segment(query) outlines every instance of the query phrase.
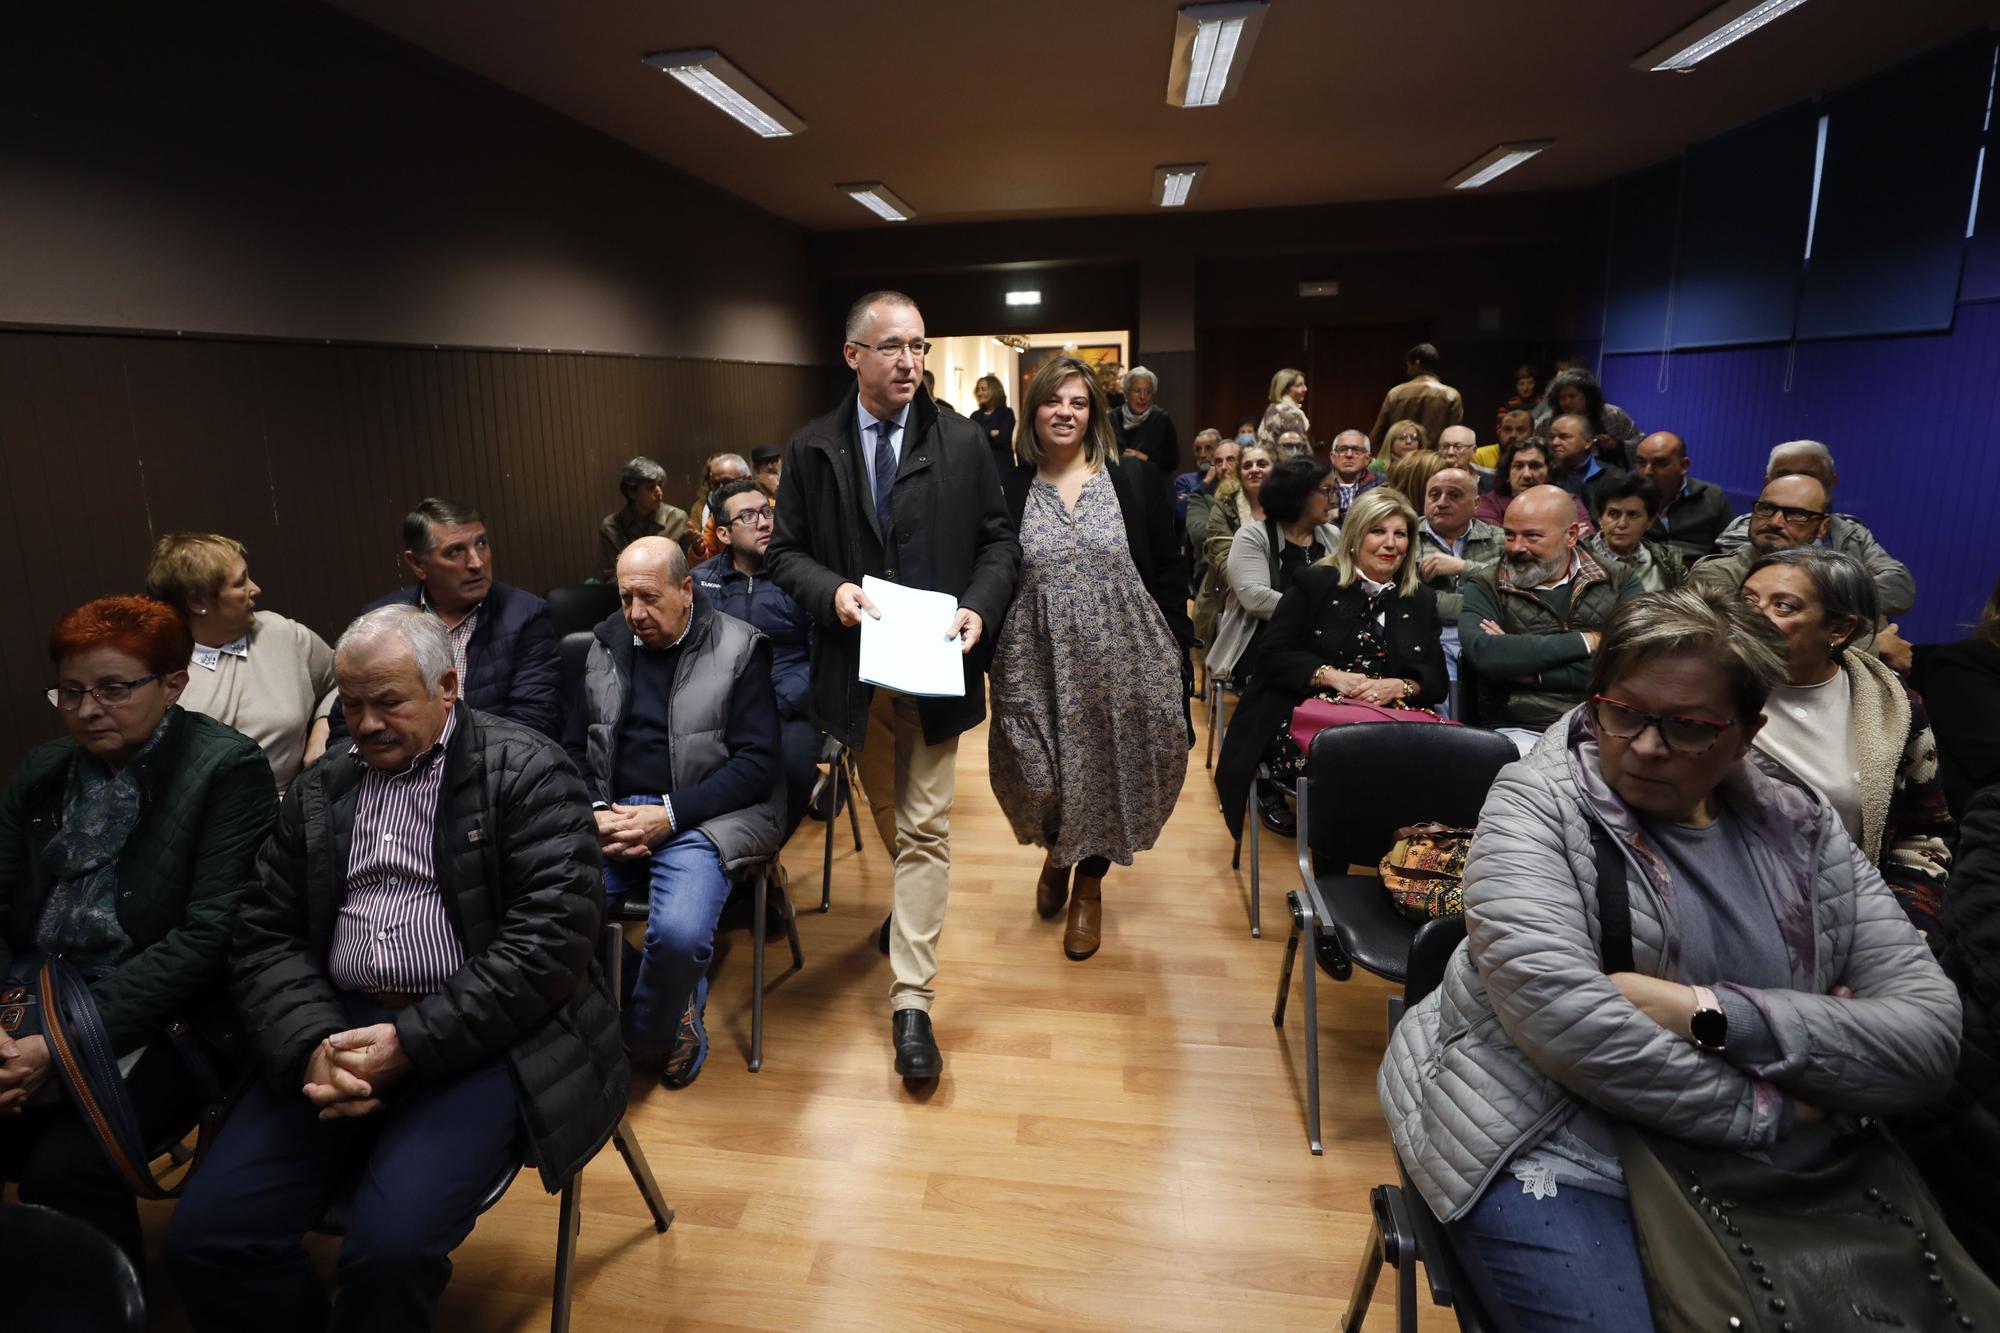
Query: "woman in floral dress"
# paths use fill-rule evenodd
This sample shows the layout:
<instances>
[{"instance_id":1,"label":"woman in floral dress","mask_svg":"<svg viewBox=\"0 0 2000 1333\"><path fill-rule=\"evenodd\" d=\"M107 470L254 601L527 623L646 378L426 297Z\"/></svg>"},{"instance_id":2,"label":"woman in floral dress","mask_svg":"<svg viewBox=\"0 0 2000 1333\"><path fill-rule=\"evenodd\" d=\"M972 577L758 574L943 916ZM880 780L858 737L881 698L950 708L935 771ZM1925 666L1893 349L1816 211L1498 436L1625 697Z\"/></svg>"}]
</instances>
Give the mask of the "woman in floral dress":
<instances>
[{"instance_id":1,"label":"woman in floral dress","mask_svg":"<svg viewBox=\"0 0 2000 1333\"><path fill-rule=\"evenodd\" d=\"M993 789L1019 840L1047 849L1035 900L1045 920L1069 908L1063 950L1078 962L1095 954L1101 941L1102 881L1112 861L1127 865L1156 839L1180 793L1191 739L1185 708L1193 633L1186 614L1186 573L1166 480L1152 467L1119 462L1105 399L1084 362L1060 357L1038 370L1024 396L1015 449L1022 462L1002 480L1024 553L1020 585L997 637L990 677L989 767Z\"/></svg>"}]
</instances>

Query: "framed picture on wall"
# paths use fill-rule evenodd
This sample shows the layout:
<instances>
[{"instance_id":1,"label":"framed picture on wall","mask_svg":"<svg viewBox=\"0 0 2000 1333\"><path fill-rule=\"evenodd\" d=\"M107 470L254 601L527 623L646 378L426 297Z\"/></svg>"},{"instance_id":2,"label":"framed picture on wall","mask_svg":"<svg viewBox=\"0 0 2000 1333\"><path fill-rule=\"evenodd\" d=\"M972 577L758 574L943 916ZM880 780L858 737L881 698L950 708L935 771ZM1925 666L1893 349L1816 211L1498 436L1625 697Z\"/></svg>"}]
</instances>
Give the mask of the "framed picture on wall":
<instances>
[{"instance_id":1,"label":"framed picture on wall","mask_svg":"<svg viewBox=\"0 0 2000 1333\"><path fill-rule=\"evenodd\" d=\"M1099 370L1105 366L1120 364L1121 348L1118 344L1082 344L1074 347L1054 346L1033 346L1024 351L1018 362L1018 380L1012 400L1017 404L1023 402L1026 389L1039 369L1050 361L1063 356L1072 356Z\"/></svg>"}]
</instances>

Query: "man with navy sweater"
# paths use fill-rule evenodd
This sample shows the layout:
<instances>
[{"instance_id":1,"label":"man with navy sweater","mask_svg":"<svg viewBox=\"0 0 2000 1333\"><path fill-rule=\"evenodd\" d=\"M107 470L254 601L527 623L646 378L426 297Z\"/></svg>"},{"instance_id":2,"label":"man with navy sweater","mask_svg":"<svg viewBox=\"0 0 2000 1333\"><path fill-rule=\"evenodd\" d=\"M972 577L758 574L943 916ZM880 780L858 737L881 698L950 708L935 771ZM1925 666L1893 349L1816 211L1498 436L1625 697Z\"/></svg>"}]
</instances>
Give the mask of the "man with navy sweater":
<instances>
[{"instance_id":1,"label":"man with navy sweater","mask_svg":"<svg viewBox=\"0 0 2000 1333\"><path fill-rule=\"evenodd\" d=\"M776 851L785 803L768 639L749 625L715 609L696 589L680 546L661 537L643 537L621 552L616 569L622 611L598 624L564 742L593 799L609 911L631 894L645 894L649 905L645 944L623 1017L626 1045L641 1057L664 1055L664 1083L683 1088L698 1076L709 1047L703 1018L713 937L734 870Z\"/></svg>"}]
</instances>

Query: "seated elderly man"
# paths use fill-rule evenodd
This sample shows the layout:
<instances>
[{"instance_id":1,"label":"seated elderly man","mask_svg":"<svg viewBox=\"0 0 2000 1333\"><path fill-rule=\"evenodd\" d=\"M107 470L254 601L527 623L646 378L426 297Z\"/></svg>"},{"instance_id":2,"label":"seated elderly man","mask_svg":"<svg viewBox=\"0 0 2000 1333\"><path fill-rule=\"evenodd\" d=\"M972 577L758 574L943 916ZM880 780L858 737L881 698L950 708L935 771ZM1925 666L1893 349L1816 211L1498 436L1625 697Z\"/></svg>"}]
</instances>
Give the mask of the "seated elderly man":
<instances>
[{"instance_id":1,"label":"seated elderly man","mask_svg":"<svg viewBox=\"0 0 2000 1333\"><path fill-rule=\"evenodd\" d=\"M1202 483L1210 467L1213 453L1221 438L1219 431L1211 427L1198 432L1193 440L1194 468L1173 478L1173 490L1177 519L1185 523L1188 498Z\"/></svg>"},{"instance_id":2,"label":"seated elderly man","mask_svg":"<svg viewBox=\"0 0 2000 1333\"><path fill-rule=\"evenodd\" d=\"M665 468L646 456L637 456L628 461L622 470L619 485L625 500L624 507L602 519L599 531L600 545L597 578L606 582L612 578L617 556L633 541L643 536L656 535L679 541L688 529L689 513L665 502L664 496Z\"/></svg>"},{"instance_id":3,"label":"seated elderly man","mask_svg":"<svg viewBox=\"0 0 2000 1333\"><path fill-rule=\"evenodd\" d=\"M1644 591L1654 592L1678 586L1687 579L1687 560L1676 546L1649 537L1657 513L1658 497L1653 481L1638 475L1619 475L1599 489L1598 530L1585 539L1586 550L1602 559L1621 562L1637 576Z\"/></svg>"},{"instance_id":4,"label":"seated elderly man","mask_svg":"<svg viewBox=\"0 0 2000 1333\"><path fill-rule=\"evenodd\" d=\"M367 604L364 613L394 604L425 609L445 626L453 656L459 695L470 708L519 723L551 737L557 735L561 717L558 658L552 620L544 599L493 579L494 559L486 526L476 507L449 500L427 497L405 516L403 560L417 582ZM336 752L349 735L344 710L334 709L329 718L328 752Z\"/></svg>"},{"instance_id":5,"label":"seated elderly man","mask_svg":"<svg viewBox=\"0 0 2000 1333\"><path fill-rule=\"evenodd\" d=\"M1816 475L1784 472L1767 482L1750 512L1749 544L1722 555L1712 556L1697 562L1690 571L1689 581L1698 588L1714 589L1733 594L1742 586L1755 560L1770 552L1804 546L1827 545L1827 532L1837 516L1830 512L1830 492ZM1880 617L1862 628L1846 646L1871 655L1876 652L1876 635L1887 621ZM1880 599L1885 575L1865 562ZM1900 577L1890 573L1887 580L1899 586L1908 583L1906 570ZM1891 560L1896 571L1904 568Z\"/></svg>"},{"instance_id":6,"label":"seated elderly man","mask_svg":"<svg viewBox=\"0 0 2000 1333\"><path fill-rule=\"evenodd\" d=\"M1617 606L1642 592L1637 577L1618 564L1593 555L1581 545L1585 525L1577 521L1573 497L1559 487L1543 484L1518 493L1505 511L1504 556L1496 568L1464 575L1459 626L1461 656L1477 678L1479 721L1510 737L1525 756L1548 725L1585 700L1593 659L1604 626Z\"/></svg>"},{"instance_id":7,"label":"seated elderly man","mask_svg":"<svg viewBox=\"0 0 2000 1333\"><path fill-rule=\"evenodd\" d=\"M1477 434L1470 426L1454 425L1445 428L1437 437L1436 450L1442 457L1447 467L1471 470L1473 466L1473 457L1478 448Z\"/></svg>"},{"instance_id":8,"label":"seated elderly man","mask_svg":"<svg viewBox=\"0 0 2000 1333\"><path fill-rule=\"evenodd\" d=\"M472 1230L482 1196L525 1153L553 1193L598 1150L623 1112L629 1078L613 996L593 962L603 914L596 837L584 788L558 746L530 729L468 707L459 697L450 637L438 617L395 605L362 615L339 639L334 660L341 706L355 740L301 774L289 791L242 904L230 965L232 987L263 1076L237 1104L171 1219L165 1253L196 1329L428 1329L451 1271L449 1256ZM300 1238L341 1194L350 1195L332 1305Z\"/></svg>"},{"instance_id":9,"label":"seated elderly man","mask_svg":"<svg viewBox=\"0 0 2000 1333\"><path fill-rule=\"evenodd\" d=\"M1672 432L1657 431L1642 438L1635 450L1634 473L1652 483L1656 494L1656 513L1650 538L1672 544L1693 558L1715 553L1717 537L1732 520L1732 506L1720 486L1690 477L1691 460L1683 439Z\"/></svg>"},{"instance_id":10,"label":"seated elderly man","mask_svg":"<svg viewBox=\"0 0 2000 1333\"><path fill-rule=\"evenodd\" d=\"M629 894L645 895L649 905L644 949L630 975L632 990L624 1016L625 1043L638 1057L665 1056L664 1082L682 1088L698 1077L709 1047L703 1018L713 937L733 871L778 849L784 805L769 641L749 624L716 610L694 585L680 547L662 538L644 538L622 553L616 572L622 609L597 626L565 743L585 774L603 855L605 896L614 911Z\"/></svg>"},{"instance_id":11,"label":"seated elderly man","mask_svg":"<svg viewBox=\"0 0 2000 1333\"><path fill-rule=\"evenodd\" d=\"M1419 524L1415 547L1420 578L1437 593L1438 614L1449 679L1456 686L1460 651L1457 622L1462 609L1461 579L1468 573L1495 568L1503 554L1503 530L1472 517L1478 500L1476 476L1466 467L1447 467L1434 474L1426 486L1423 517Z\"/></svg>"},{"instance_id":12,"label":"seated elderly man","mask_svg":"<svg viewBox=\"0 0 2000 1333\"><path fill-rule=\"evenodd\" d=\"M751 455L754 479L772 501L776 501L781 483L783 458L781 446L765 443L754 446ZM674 534L662 534L672 538Z\"/></svg>"},{"instance_id":13,"label":"seated elderly man","mask_svg":"<svg viewBox=\"0 0 2000 1333\"><path fill-rule=\"evenodd\" d=\"M1333 470L1326 483L1335 488L1331 520L1337 525L1358 498L1383 483L1383 476L1372 469L1372 450L1369 437L1359 430L1347 429L1335 435L1332 442L1330 462Z\"/></svg>"},{"instance_id":14,"label":"seated elderly man","mask_svg":"<svg viewBox=\"0 0 2000 1333\"><path fill-rule=\"evenodd\" d=\"M754 474L750 464L739 454L727 452L712 455L705 461L702 484L690 511L691 531L679 541L692 562L704 561L721 552L725 544L722 534L718 533L708 506L708 496L731 481L753 478Z\"/></svg>"},{"instance_id":15,"label":"seated elderly man","mask_svg":"<svg viewBox=\"0 0 2000 1333\"><path fill-rule=\"evenodd\" d=\"M710 505L728 541L728 550L693 570L695 586L717 610L751 625L770 641L770 668L778 720L780 757L786 785L786 810L779 844L786 842L802 820L817 777L821 735L810 712L810 666L814 632L813 618L765 573L765 556L774 532L774 509L759 484L738 481L711 494Z\"/></svg>"},{"instance_id":16,"label":"seated elderly man","mask_svg":"<svg viewBox=\"0 0 2000 1333\"><path fill-rule=\"evenodd\" d=\"M1874 580L1884 618L1894 618L1911 609L1916 597L1914 578L1906 565L1890 556L1862 521L1849 514L1832 511L1816 543L1846 553L1861 561ZM1767 460L1766 482L1788 475L1809 475L1820 482L1827 498L1824 507L1831 512L1838 476L1830 450L1818 441L1796 440L1774 446ZM1750 543L1755 518L1747 513L1734 519L1717 537L1717 550L1724 555L1736 553Z\"/></svg>"}]
</instances>

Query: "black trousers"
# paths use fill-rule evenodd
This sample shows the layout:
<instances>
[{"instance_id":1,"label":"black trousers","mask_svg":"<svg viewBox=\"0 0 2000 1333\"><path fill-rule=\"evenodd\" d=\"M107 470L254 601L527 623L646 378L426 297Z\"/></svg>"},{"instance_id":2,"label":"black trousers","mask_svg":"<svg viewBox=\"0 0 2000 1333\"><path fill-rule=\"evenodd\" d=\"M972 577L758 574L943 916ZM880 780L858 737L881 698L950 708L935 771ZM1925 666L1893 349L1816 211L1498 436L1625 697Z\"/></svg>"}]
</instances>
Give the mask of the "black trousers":
<instances>
[{"instance_id":1,"label":"black trousers","mask_svg":"<svg viewBox=\"0 0 2000 1333\"><path fill-rule=\"evenodd\" d=\"M780 757L786 784L786 810L782 841L787 841L804 818L813 788L818 778L817 758L821 744L821 733L809 719L795 718L780 720Z\"/></svg>"},{"instance_id":2,"label":"black trousers","mask_svg":"<svg viewBox=\"0 0 2000 1333\"><path fill-rule=\"evenodd\" d=\"M135 1197L110 1162L82 1115L65 1099L61 1104L26 1108L16 1117L0 1117L0 1178L16 1182L21 1202L45 1206L90 1224L113 1239L144 1275L145 1254ZM169 1136L192 1127L201 1112L200 1101L172 1044L163 1038L149 1047L125 1080L142 1133L150 1144L164 1142ZM52 1070L49 1078L60 1088L60 1077Z\"/></svg>"}]
</instances>

